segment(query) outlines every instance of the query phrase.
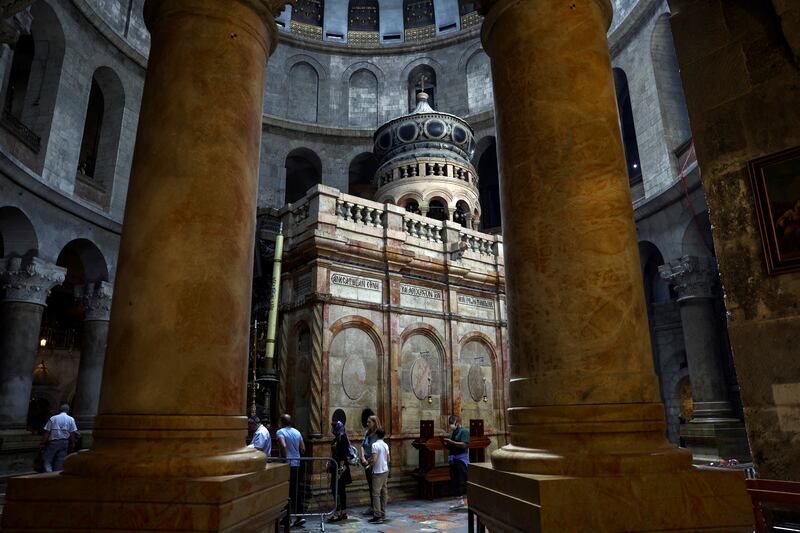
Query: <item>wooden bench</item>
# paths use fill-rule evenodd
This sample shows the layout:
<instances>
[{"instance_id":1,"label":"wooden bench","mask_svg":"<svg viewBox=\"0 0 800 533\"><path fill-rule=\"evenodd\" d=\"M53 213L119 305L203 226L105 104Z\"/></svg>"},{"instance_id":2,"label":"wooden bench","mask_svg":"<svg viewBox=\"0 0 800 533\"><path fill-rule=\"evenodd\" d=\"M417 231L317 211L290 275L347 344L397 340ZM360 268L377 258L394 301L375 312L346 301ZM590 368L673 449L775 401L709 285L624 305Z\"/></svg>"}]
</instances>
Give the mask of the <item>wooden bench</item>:
<instances>
[{"instance_id":1,"label":"wooden bench","mask_svg":"<svg viewBox=\"0 0 800 533\"><path fill-rule=\"evenodd\" d=\"M781 504L787 507L794 508L796 515L800 513L800 482L759 479L748 479L746 482L747 490L752 502L757 533L767 533L771 530L766 521L762 504L767 503ZM798 526L793 523L785 526Z\"/></svg>"}]
</instances>

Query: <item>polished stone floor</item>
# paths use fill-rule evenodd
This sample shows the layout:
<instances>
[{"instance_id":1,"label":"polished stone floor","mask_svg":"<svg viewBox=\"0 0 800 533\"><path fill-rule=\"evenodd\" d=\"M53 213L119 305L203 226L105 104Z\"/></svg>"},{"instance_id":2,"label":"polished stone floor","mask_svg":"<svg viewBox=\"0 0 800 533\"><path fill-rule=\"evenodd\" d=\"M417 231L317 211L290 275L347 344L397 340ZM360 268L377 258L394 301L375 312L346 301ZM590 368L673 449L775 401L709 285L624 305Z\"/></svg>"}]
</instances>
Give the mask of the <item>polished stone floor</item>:
<instances>
[{"instance_id":1,"label":"polished stone floor","mask_svg":"<svg viewBox=\"0 0 800 533\"><path fill-rule=\"evenodd\" d=\"M387 507L387 520L382 524L371 524L367 522L370 517L361 515L365 507L356 507L348 510L348 519L334 523L325 523L325 532L347 533L366 532L400 533L413 532L436 532L467 533L467 509L453 511L448 508L456 502L454 498L431 500L410 500L395 502L390 501ZM293 528L291 532L310 531L320 531L319 518L308 518L303 528Z\"/></svg>"}]
</instances>

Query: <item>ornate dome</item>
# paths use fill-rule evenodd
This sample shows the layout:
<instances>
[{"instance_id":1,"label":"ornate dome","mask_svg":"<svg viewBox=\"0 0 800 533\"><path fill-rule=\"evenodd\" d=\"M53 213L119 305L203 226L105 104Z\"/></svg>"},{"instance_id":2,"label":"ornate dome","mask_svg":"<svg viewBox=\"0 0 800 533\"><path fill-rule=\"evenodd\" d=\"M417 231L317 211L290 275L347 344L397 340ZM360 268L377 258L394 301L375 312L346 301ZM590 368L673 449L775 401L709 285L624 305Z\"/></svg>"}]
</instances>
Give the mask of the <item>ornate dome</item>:
<instances>
[{"instance_id":1,"label":"ornate dome","mask_svg":"<svg viewBox=\"0 0 800 533\"><path fill-rule=\"evenodd\" d=\"M375 176L376 200L381 202L388 201L417 212L442 220L453 220L469 227L479 220L480 214L477 173L471 162L476 146L471 126L464 120L457 116L436 111L428 103L428 95L423 90L417 94L417 105L413 112L394 119L381 126L374 134L374 153L379 163Z\"/></svg>"}]
</instances>

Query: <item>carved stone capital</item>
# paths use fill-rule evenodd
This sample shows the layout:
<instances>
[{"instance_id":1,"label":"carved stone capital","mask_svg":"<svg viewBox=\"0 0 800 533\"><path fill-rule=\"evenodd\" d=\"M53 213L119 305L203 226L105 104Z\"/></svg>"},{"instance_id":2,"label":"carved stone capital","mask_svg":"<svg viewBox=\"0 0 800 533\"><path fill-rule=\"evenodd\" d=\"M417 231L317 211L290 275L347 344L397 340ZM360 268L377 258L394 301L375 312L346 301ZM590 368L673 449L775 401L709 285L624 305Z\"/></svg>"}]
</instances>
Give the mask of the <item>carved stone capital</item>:
<instances>
[{"instance_id":1,"label":"carved stone capital","mask_svg":"<svg viewBox=\"0 0 800 533\"><path fill-rule=\"evenodd\" d=\"M83 301L85 308L85 321L108 321L110 317L110 313L113 290L113 286L110 282L102 281L75 287L75 296Z\"/></svg>"},{"instance_id":2,"label":"carved stone capital","mask_svg":"<svg viewBox=\"0 0 800 533\"><path fill-rule=\"evenodd\" d=\"M62 283L66 274L66 269L50 263L36 257L7 257L0 260L0 287L5 290L4 302L23 302L46 306L46 300L52 288Z\"/></svg>"},{"instance_id":3,"label":"carved stone capital","mask_svg":"<svg viewBox=\"0 0 800 533\"><path fill-rule=\"evenodd\" d=\"M659 271L662 278L674 286L678 294L678 302L696 298L712 298L714 284L717 276L716 263L711 257L684 256L679 259L660 266Z\"/></svg>"}]
</instances>

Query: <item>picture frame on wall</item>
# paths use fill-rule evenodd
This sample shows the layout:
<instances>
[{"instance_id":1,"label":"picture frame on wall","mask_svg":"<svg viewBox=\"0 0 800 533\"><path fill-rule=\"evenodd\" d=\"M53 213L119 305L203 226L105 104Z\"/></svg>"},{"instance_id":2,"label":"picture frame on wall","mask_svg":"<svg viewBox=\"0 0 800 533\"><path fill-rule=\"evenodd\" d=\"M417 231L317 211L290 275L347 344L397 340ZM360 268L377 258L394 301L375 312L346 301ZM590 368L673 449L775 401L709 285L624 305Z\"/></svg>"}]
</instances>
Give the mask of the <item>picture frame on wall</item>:
<instances>
[{"instance_id":1,"label":"picture frame on wall","mask_svg":"<svg viewBox=\"0 0 800 533\"><path fill-rule=\"evenodd\" d=\"M800 270L800 146L749 161L748 168L754 195L755 207L768 275L775 275Z\"/></svg>"}]
</instances>

